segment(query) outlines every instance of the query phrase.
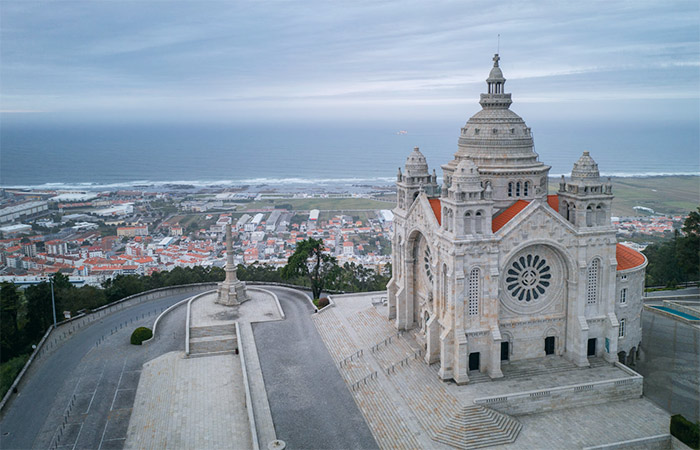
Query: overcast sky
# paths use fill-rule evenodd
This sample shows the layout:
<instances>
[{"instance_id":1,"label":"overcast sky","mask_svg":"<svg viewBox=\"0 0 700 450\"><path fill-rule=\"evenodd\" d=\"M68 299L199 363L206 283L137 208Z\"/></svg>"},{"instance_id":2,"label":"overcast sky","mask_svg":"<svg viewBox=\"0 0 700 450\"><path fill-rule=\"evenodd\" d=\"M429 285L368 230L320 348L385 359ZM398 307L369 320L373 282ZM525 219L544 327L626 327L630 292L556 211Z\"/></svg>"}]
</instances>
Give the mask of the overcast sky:
<instances>
[{"instance_id":1,"label":"overcast sky","mask_svg":"<svg viewBox=\"0 0 700 450\"><path fill-rule=\"evenodd\" d=\"M228 120L258 118L308 118L359 119L390 117L415 119L448 117L465 110L474 112L500 38L501 66L516 103L512 109L554 119L564 112L590 118L629 114L631 119L655 117L697 120L700 91L700 9L698 1L512 1L282 2L16 1L0 0L0 107L4 117L26 115L86 120L95 118L153 120Z\"/></svg>"}]
</instances>

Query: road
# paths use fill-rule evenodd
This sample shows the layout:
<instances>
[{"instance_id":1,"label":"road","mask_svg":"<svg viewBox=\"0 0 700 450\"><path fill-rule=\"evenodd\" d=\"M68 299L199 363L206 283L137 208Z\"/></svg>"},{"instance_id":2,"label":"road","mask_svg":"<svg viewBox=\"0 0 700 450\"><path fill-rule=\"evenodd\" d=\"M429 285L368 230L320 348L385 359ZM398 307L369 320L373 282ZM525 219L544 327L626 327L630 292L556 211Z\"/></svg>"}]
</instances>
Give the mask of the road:
<instances>
[{"instance_id":1,"label":"road","mask_svg":"<svg viewBox=\"0 0 700 450\"><path fill-rule=\"evenodd\" d=\"M646 292L644 294L644 298L645 302L653 301L655 297L659 297L681 295L700 295L700 287L696 286L697 287L691 287L674 290L669 290Z\"/></svg>"},{"instance_id":2,"label":"road","mask_svg":"<svg viewBox=\"0 0 700 450\"><path fill-rule=\"evenodd\" d=\"M312 308L301 294L289 290L269 287L278 297L286 316L284 321L253 323L253 330L277 437L286 442L289 449L328 448L377 448L377 444L328 352L311 319Z\"/></svg>"},{"instance_id":3,"label":"road","mask_svg":"<svg viewBox=\"0 0 700 450\"><path fill-rule=\"evenodd\" d=\"M129 343L131 331L139 326L151 326L161 310L194 294L190 293L149 301L112 314L77 332L56 350L35 362L20 392L7 409L0 423L0 449L48 448L60 432L61 448L89 448L93 449L122 448L141 369L143 363L166 352L184 349L184 306L168 314L159 324L158 337L154 343L144 346L134 346Z\"/></svg>"}]
</instances>

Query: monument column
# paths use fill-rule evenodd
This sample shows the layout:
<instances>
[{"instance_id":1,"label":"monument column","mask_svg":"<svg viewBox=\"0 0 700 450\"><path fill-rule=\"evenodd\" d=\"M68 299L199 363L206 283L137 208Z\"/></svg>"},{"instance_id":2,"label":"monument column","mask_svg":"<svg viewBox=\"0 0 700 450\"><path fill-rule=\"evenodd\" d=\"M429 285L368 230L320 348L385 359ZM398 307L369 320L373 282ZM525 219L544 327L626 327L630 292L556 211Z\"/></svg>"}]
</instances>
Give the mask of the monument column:
<instances>
[{"instance_id":1,"label":"monument column","mask_svg":"<svg viewBox=\"0 0 700 450\"><path fill-rule=\"evenodd\" d=\"M226 228L226 248L227 258L225 270L226 276L224 282L218 284L218 294L216 303L228 306L236 306L248 299L245 284L237 279L236 268L234 262L232 246L231 225L227 223Z\"/></svg>"}]
</instances>

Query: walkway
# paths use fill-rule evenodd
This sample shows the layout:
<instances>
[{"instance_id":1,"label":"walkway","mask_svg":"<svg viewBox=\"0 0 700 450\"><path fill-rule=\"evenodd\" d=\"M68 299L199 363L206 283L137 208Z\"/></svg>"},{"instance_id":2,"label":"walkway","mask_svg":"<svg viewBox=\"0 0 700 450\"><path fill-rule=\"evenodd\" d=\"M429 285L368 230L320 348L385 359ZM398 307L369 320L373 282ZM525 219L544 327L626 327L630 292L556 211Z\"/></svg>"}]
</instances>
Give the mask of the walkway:
<instances>
[{"instance_id":1,"label":"walkway","mask_svg":"<svg viewBox=\"0 0 700 450\"><path fill-rule=\"evenodd\" d=\"M194 358L184 358L182 352L170 352L145 364L136 394L137 401L132 415L125 449L182 449L186 448L207 449L252 449L252 444L245 404L245 397L239 356L231 354Z\"/></svg>"},{"instance_id":2,"label":"walkway","mask_svg":"<svg viewBox=\"0 0 700 450\"><path fill-rule=\"evenodd\" d=\"M254 323L253 329L277 437L287 443L289 448L377 448L374 439L311 320L312 308L302 294L297 291L270 287L278 296L287 319L280 322Z\"/></svg>"}]
</instances>

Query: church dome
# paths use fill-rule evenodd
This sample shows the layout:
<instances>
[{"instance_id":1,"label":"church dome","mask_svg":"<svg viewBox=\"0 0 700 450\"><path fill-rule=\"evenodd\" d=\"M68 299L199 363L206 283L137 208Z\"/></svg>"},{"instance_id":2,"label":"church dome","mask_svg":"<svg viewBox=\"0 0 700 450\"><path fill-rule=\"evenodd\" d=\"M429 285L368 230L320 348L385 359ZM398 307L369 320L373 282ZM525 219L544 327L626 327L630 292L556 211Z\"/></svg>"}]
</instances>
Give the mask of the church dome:
<instances>
[{"instance_id":1,"label":"church dome","mask_svg":"<svg viewBox=\"0 0 700 450\"><path fill-rule=\"evenodd\" d=\"M456 158L460 160L468 158L473 160L479 168L524 168L543 167L542 163L537 160L538 156L534 150L534 144L530 129L521 117L509 109L512 102L510 93L504 93L505 78L498 63L500 58L497 53L493 58L494 64L487 80L488 92L481 95L480 102L482 109L469 119L461 131Z\"/></svg>"},{"instance_id":2,"label":"church dome","mask_svg":"<svg viewBox=\"0 0 700 450\"><path fill-rule=\"evenodd\" d=\"M418 147L414 147L412 153L407 157L405 165L406 176L413 177L422 177L429 176L428 169L428 165L425 157L420 151Z\"/></svg>"},{"instance_id":3,"label":"church dome","mask_svg":"<svg viewBox=\"0 0 700 450\"><path fill-rule=\"evenodd\" d=\"M598 181L600 176L597 163L593 160L588 151L584 151L582 155L576 163L575 161L571 174L572 180L579 180L583 181L590 180Z\"/></svg>"}]
</instances>

